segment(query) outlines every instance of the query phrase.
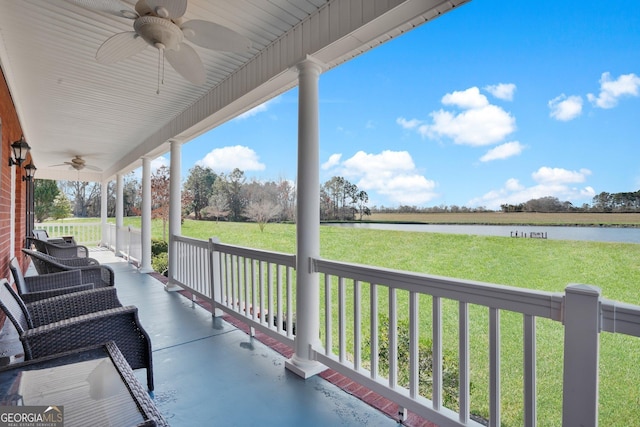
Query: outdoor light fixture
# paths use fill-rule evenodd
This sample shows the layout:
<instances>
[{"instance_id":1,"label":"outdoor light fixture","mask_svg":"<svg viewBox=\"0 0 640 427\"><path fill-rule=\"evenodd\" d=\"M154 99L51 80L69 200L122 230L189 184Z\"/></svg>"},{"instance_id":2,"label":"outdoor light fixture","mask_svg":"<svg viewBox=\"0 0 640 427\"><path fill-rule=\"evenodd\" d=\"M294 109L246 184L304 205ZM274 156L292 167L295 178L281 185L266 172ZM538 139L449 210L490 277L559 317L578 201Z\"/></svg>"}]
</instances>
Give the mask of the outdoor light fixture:
<instances>
[{"instance_id":1,"label":"outdoor light fixture","mask_svg":"<svg viewBox=\"0 0 640 427\"><path fill-rule=\"evenodd\" d=\"M15 142L11 144L11 148L14 156L9 158L9 166L17 165L21 166L26 159L28 153L30 149L30 147L24 138L24 135L22 135L20 140Z\"/></svg>"},{"instance_id":2,"label":"outdoor light fixture","mask_svg":"<svg viewBox=\"0 0 640 427\"><path fill-rule=\"evenodd\" d=\"M21 177L23 181L32 181L35 175L35 173L37 169L33 163L34 162L31 162L24 167L25 172L25 176Z\"/></svg>"}]
</instances>

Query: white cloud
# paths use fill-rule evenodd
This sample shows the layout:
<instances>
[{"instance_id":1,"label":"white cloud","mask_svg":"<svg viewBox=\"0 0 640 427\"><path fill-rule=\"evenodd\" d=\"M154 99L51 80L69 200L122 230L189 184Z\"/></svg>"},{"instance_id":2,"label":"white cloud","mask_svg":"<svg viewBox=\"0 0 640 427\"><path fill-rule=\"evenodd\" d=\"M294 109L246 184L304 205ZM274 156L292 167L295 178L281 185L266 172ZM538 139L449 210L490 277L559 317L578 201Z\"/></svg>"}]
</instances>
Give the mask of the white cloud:
<instances>
[{"instance_id":1,"label":"white cloud","mask_svg":"<svg viewBox=\"0 0 640 427\"><path fill-rule=\"evenodd\" d=\"M434 192L437 183L428 179L417 171L411 155L405 151L394 151L386 150L377 154L360 151L350 158L345 160L339 164L334 164L338 173L356 184L358 188L368 192L374 192L385 197L391 203L409 205L422 205L438 195Z\"/></svg>"},{"instance_id":2,"label":"white cloud","mask_svg":"<svg viewBox=\"0 0 640 427\"><path fill-rule=\"evenodd\" d=\"M321 166L322 169L325 170L329 169L339 164L342 156L342 154L339 154L335 153L337 154L332 154L329 158L327 162L323 163Z\"/></svg>"},{"instance_id":3,"label":"white cloud","mask_svg":"<svg viewBox=\"0 0 640 427\"><path fill-rule=\"evenodd\" d=\"M450 138L457 144L473 146L482 146L494 144L501 141L508 135L515 131L515 119L507 112L498 106L490 104L486 96L482 95L476 86L463 91L456 91L445 95L441 100L444 105L457 107L464 111L447 111L442 109L431 113L432 123L419 125L419 119L407 120L403 118L396 121L405 128L413 128L417 126L418 132L424 137L435 139L442 137Z\"/></svg>"},{"instance_id":4,"label":"white cloud","mask_svg":"<svg viewBox=\"0 0 640 427\"><path fill-rule=\"evenodd\" d=\"M568 97L564 94L562 94L547 103L551 110L550 117L562 121L569 121L581 115L582 111L583 101L581 97L573 95Z\"/></svg>"},{"instance_id":5,"label":"white cloud","mask_svg":"<svg viewBox=\"0 0 640 427\"><path fill-rule=\"evenodd\" d=\"M523 151L525 147L521 143L517 141L511 141L498 146L491 149L483 156L480 159L481 162L486 162L496 160L505 159L514 156L519 155Z\"/></svg>"},{"instance_id":6,"label":"white cloud","mask_svg":"<svg viewBox=\"0 0 640 427\"><path fill-rule=\"evenodd\" d=\"M400 118L396 119L396 123L400 125L402 128L407 129L413 129L423 123L421 120L415 119L408 120L403 117L398 117Z\"/></svg>"},{"instance_id":7,"label":"white cloud","mask_svg":"<svg viewBox=\"0 0 640 427\"><path fill-rule=\"evenodd\" d=\"M442 104L456 106L463 109L471 109L482 108L490 104L489 103L486 96L482 95L477 87L473 87L463 91L455 91L449 94L445 94L441 100Z\"/></svg>"},{"instance_id":8,"label":"white cloud","mask_svg":"<svg viewBox=\"0 0 640 427\"><path fill-rule=\"evenodd\" d=\"M502 204L516 204L523 203L529 200L545 197L555 197L562 201L578 201L582 200L589 201L596 195L595 190L590 186L578 187L574 184L584 183L591 172L588 168L575 171L560 168L542 167L531 174L535 184L527 187L514 178L507 180L502 188L490 191L482 196L469 201L469 206L484 206L490 209L499 209Z\"/></svg>"},{"instance_id":9,"label":"white cloud","mask_svg":"<svg viewBox=\"0 0 640 427\"><path fill-rule=\"evenodd\" d=\"M602 74L600 81L600 92L598 96L591 94L587 95L589 101L599 108L608 109L615 107L617 105L619 98L626 96L638 96L640 92L640 77L632 73L619 76L616 80L612 80L609 71Z\"/></svg>"},{"instance_id":10,"label":"white cloud","mask_svg":"<svg viewBox=\"0 0 640 427\"><path fill-rule=\"evenodd\" d=\"M500 83L496 85L489 85L483 88L493 96L499 99L508 101L512 101L516 89L516 85L512 83Z\"/></svg>"},{"instance_id":11,"label":"white cloud","mask_svg":"<svg viewBox=\"0 0 640 427\"><path fill-rule=\"evenodd\" d=\"M157 170L158 169L163 166L169 167L170 165L170 160L165 157L161 156L154 159L150 162L151 170L152 172Z\"/></svg>"},{"instance_id":12,"label":"white cloud","mask_svg":"<svg viewBox=\"0 0 640 427\"><path fill-rule=\"evenodd\" d=\"M591 174L590 170L584 168L579 171L572 171L561 168L542 167L532 174L532 178L537 182L545 184L581 183L585 181L587 176Z\"/></svg>"},{"instance_id":13,"label":"white cloud","mask_svg":"<svg viewBox=\"0 0 640 427\"><path fill-rule=\"evenodd\" d=\"M196 162L197 165L205 166L209 167L216 172L229 172L237 168L243 171L257 171L264 170L266 166L259 161L259 157L255 151L245 146L236 145L238 146L232 146L214 149L206 155L203 159Z\"/></svg>"}]
</instances>

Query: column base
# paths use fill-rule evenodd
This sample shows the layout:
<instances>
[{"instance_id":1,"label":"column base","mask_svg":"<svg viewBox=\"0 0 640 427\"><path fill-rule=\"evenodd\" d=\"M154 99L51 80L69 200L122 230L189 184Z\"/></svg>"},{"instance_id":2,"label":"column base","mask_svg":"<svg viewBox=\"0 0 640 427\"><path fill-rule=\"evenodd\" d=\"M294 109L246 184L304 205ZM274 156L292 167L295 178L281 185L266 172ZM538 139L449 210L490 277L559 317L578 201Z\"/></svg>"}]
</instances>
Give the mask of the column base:
<instances>
[{"instance_id":1,"label":"column base","mask_svg":"<svg viewBox=\"0 0 640 427\"><path fill-rule=\"evenodd\" d=\"M175 292L183 290L180 286L174 283L168 282L169 283L165 284L165 291L170 292Z\"/></svg>"},{"instance_id":2,"label":"column base","mask_svg":"<svg viewBox=\"0 0 640 427\"><path fill-rule=\"evenodd\" d=\"M307 379L320 373L328 369L326 366L316 361L306 360L301 359L295 355L290 359L285 362L285 368L291 371L302 378Z\"/></svg>"}]
</instances>

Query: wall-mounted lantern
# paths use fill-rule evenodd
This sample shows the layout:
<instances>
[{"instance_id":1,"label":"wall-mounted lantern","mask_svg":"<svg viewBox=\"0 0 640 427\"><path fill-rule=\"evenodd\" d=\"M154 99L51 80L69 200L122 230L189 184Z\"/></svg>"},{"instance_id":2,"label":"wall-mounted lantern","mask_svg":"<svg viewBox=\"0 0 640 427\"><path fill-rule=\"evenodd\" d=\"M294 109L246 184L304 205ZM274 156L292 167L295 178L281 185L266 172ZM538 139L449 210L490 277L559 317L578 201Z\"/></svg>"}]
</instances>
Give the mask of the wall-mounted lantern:
<instances>
[{"instance_id":1,"label":"wall-mounted lantern","mask_svg":"<svg viewBox=\"0 0 640 427\"><path fill-rule=\"evenodd\" d=\"M35 175L35 173L37 169L33 163L34 162L31 162L24 167L25 172L25 176L22 177L23 181L32 181Z\"/></svg>"},{"instance_id":2,"label":"wall-mounted lantern","mask_svg":"<svg viewBox=\"0 0 640 427\"><path fill-rule=\"evenodd\" d=\"M26 159L30 148L29 144L25 140L23 134L20 140L15 142L11 144L11 146L13 157L9 157L9 166L17 165L21 166Z\"/></svg>"}]
</instances>

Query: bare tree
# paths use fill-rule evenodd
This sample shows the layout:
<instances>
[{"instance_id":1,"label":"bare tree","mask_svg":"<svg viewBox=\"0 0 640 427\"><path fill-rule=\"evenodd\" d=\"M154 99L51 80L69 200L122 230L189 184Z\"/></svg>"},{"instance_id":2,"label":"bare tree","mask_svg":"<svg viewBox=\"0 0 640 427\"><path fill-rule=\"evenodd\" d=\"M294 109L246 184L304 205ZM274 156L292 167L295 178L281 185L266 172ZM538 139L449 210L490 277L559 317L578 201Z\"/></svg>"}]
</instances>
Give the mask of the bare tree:
<instances>
[{"instance_id":1,"label":"bare tree","mask_svg":"<svg viewBox=\"0 0 640 427\"><path fill-rule=\"evenodd\" d=\"M280 206L278 206L274 200L264 199L263 200L250 202L246 208L244 214L248 219L257 223L262 233L265 227L268 222L279 215L280 211Z\"/></svg>"},{"instance_id":2,"label":"bare tree","mask_svg":"<svg viewBox=\"0 0 640 427\"><path fill-rule=\"evenodd\" d=\"M151 217L155 219L160 218L163 222L163 240L167 242L166 233L167 224L169 219L170 201L170 169L166 166L161 166L152 174L151 179L152 207Z\"/></svg>"}]
</instances>

